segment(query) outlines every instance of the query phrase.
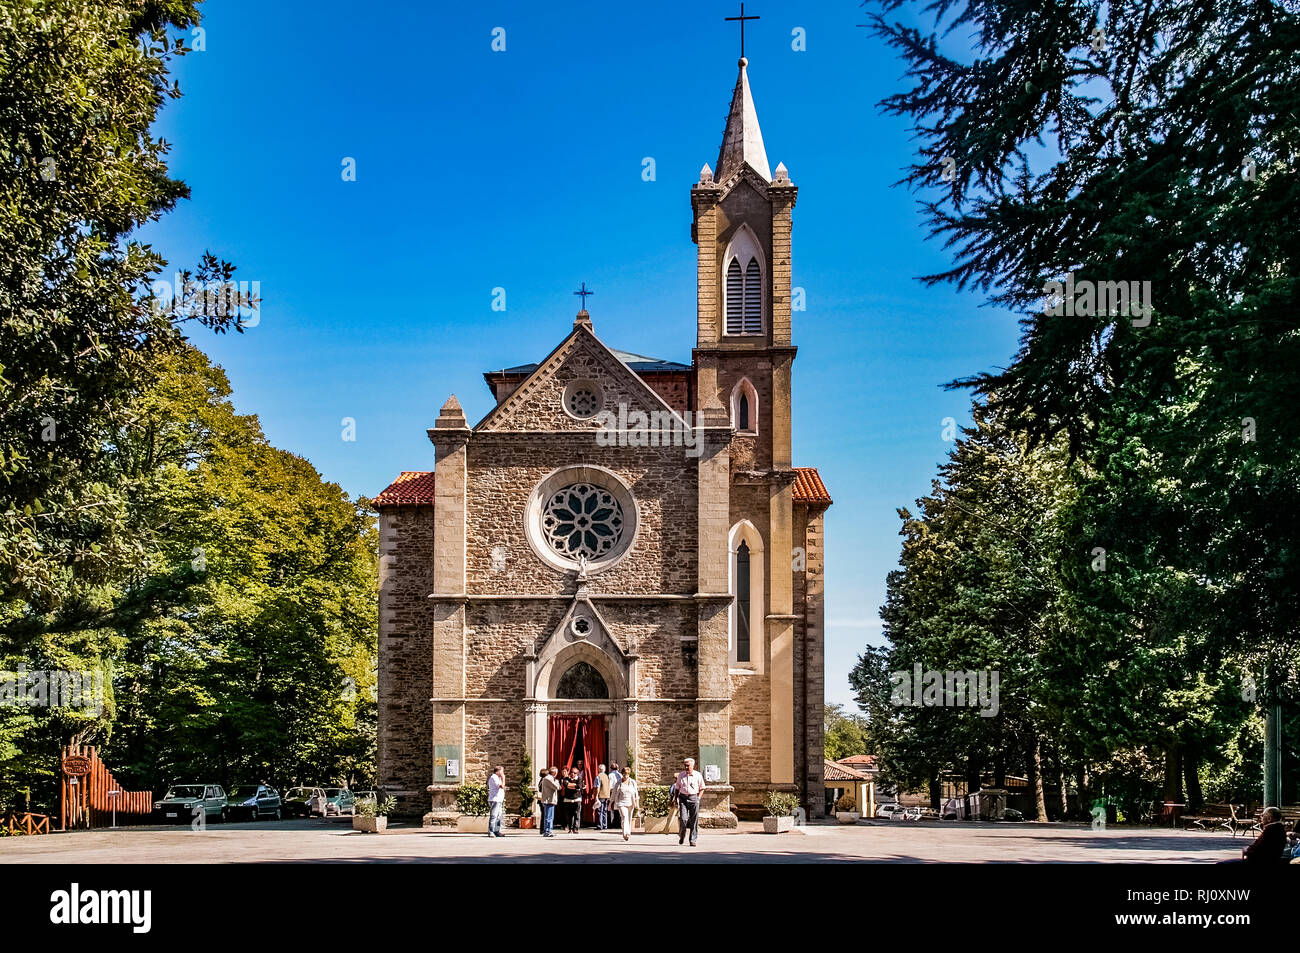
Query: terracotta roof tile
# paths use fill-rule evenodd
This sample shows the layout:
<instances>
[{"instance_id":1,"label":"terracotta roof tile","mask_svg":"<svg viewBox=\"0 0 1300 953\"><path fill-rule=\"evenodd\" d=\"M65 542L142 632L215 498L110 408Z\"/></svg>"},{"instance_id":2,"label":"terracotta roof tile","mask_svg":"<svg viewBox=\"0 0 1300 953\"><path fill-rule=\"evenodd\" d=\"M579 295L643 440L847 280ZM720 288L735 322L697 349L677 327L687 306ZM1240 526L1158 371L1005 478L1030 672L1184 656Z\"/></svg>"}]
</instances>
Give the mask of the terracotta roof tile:
<instances>
[{"instance_id":1,"label":"terracotta roof tile","mask_svg":"<svg viewBox=\"0 0 1300 953\"><path fill-rule=\"evenodd\" d=\"M825 759L824 766L824 781L871 781L870 777L840 763Z\"/></svg>"},{"instance_id":2,"label":"terracotta roof tile","mask_svg":"<svg viewBox=\"0 0 1300 953\"><path fill-rule=\"evenodd\" d=\"M833 502L826 487L815 468L807 467L795 467L796 477L793 487L793 501L814 504L829 505Z\"/></svg>"},{"instance_id":3,"label":"terracotta roof tile","mask_svg":"<svg viewBox=\"0 0 1300 953\"><path fill-rule=\"evenodd\" d=\"M407 505L432 505L434 501L435 473L426 471L403 471L395 481L374 498L373 503L375 507Z\"/></svg>"},{"instance_id":4,"label":"terracotta roof tile","mask_svg":"<svg viewBox=\"0 0 1300 953\"><path fill-rule=\"evenodd\" d=\"M855 755L840 759L837 763L859 770L863 770L869 768L874 768L876 764L876 756L867 754Z\"/></svg>"}]
</instances>

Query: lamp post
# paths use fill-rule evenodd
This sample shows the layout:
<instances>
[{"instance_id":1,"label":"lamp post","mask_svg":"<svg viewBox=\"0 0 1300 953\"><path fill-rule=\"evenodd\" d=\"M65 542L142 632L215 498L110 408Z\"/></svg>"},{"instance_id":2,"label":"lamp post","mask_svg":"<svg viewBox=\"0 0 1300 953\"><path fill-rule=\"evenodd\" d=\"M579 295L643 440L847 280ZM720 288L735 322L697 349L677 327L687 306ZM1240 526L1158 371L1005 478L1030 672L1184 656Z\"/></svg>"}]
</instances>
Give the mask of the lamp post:
<instances>
[{"instance_id":1,"label":"lamp post","mask_svg":"<svg viewBox=\"0 0 1300 953\"><path fill-rule=\"evenodd\" d=\"M116 829L116 797L121 794L121 790L111 790L107 792L107 796L111 799L112 809L112 828Z\"/></svg>"}]
</instances>

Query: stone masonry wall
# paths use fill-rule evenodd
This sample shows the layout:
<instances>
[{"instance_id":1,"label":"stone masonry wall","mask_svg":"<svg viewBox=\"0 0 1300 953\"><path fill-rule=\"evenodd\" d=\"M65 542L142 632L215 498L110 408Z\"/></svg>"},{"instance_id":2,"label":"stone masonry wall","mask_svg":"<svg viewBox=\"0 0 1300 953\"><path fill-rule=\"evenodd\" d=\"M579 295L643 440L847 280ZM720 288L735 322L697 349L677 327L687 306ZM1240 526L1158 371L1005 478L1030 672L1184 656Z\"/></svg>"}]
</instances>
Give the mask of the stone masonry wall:
<instances>
[{"instance_id":1,"label":"stone masonry wall","mask_svg":"<svg viewBox=\"0 0 1300 953\"><path fill-rule=\"evenodd\" d=\"M429 700L432 693L432 608L426 595L431 591L434 537L433 507L427 506L386 507L380 514L380 560L381 570L378 675L379 729L377 739L378 783L397 797L399 815L423 814L429 804L425 789L432 777L432 718Z\"/></svg>"}]
</instances>

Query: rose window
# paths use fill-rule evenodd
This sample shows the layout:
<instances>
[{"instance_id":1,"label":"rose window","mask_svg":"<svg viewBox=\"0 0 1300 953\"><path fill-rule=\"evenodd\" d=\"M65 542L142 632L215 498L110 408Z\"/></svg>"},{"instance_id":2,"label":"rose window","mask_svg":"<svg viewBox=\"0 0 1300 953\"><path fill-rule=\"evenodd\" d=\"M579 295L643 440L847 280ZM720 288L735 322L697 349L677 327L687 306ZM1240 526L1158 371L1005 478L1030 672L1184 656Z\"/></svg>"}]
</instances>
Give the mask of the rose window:
<instances>
[{"instance_id":1,"label":"rose window","mask_svg":"<svg viewBox=\"0 0 1300 953\"><path fill-rule=\"evenodd\" d=\"M623 511L619 502L611 492L602 487L586 483L578 483L566 487L551 495L544 505L541 524L545 539L556 553L565 558L577 560L581 557L594 561L609 553L622 538L624 527Z\"/></svg>"},{"instance_id":2,"label":"rose window","mask_svg":"<svg viewBox=\"0 0 1300 953\"><path fill-rule=\"evenodd\" d=\"M569 412L575 417L582 418L590 418L599 412L601 405L601 399L594 389L587 387L577 387L569 391L566 399Z\"/></svg>"}]
</instances>

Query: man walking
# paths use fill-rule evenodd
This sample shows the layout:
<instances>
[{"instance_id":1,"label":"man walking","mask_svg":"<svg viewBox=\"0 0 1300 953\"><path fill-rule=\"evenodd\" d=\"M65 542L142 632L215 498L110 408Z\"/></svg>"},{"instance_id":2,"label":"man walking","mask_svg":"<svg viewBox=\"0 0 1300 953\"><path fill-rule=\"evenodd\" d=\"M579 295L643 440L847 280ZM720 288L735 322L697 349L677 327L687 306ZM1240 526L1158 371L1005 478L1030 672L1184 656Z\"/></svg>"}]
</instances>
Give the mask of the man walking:
<instances>
[{"instance_id":1,"label":"man walking","mask_svg":"<svg viewBox=\"0 0 1300 953\"><path fill-rule=\"evenodd\" d=\"M704 777L695 770L695 762L693 758L687 758L683 760L684 770L678 773L675 786L678 794L679 822L679 845L683 844L689 833L689 842L692 847L697 846L700 797L705 789Z\"/></svg>"},{"instance_id":2,"label":"man walking","mask_svg":"<svg viewBox=\"0 0 1300 953\"><path fill-rule=\"evenodd\" d=\"M542 769L539 785L539 797L541 808L541 834L545 837L552 837L557 797L560 787L556 779L557 768Z\"/></svg>"},{"instance_id":3,"label":"man walking","mask_svg":"<svg viewBox=\"0 0 1300 953\"><path fill-rule=\"evenodd\" d=\"M605 764L599 764L598 771L595 779L597 820L597 828L602 831L607 830L608 826L611 792L611 776L607 773Z\"/></svg>"},{"instance_id":4,"label":"man walking","mask_svg":"<svg viewBox=\"0 0 1300 953\"><path fill-rule=\"evenodd\" d=\"M489 837L501 837L501 827L503 815L506 788L503 765L497 765L488 780L488 796L490 812L489 817Z\"/></svg>"}]
</instances>

